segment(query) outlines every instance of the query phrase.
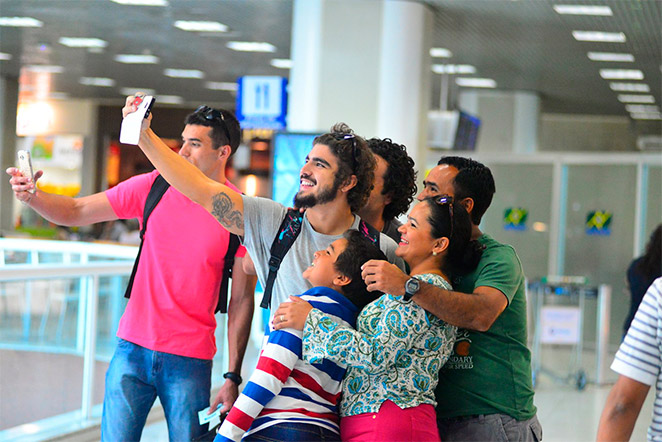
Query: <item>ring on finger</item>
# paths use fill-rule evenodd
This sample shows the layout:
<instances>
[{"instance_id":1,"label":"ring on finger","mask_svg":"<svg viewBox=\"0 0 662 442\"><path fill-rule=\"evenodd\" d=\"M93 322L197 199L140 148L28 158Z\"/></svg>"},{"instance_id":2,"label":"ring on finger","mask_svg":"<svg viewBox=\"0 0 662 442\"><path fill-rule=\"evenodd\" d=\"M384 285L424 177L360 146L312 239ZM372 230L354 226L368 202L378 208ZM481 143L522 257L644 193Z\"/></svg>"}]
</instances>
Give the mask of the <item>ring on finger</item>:
<instances>
[{"instance_id":1,"label":"ring on finger","mask_svg":"<svg viewBox=\"0 0 662 442\"><path fill-rule=\"evenodd\" d=\"M285 322L285 317L286 316L282 315L280 317L280 322Z\"/></svg>"}]
</instances>

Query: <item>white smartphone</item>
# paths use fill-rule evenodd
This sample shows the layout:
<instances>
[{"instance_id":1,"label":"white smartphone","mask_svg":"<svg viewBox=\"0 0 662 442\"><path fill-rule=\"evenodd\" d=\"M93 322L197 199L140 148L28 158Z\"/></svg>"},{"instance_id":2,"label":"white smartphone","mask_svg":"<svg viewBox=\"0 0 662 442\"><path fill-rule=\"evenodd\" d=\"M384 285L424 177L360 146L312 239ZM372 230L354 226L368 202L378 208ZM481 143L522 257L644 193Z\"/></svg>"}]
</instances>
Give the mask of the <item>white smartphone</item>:
<instances>
[{"instance_id":1,"label":"white smartphone","mask_svg":"<svg viewBox=\"0 0 662 442\"><path fill-rule=\"evenodd\" d=\"M25 150L20 150L17 152L18 164L18 168L24 177L29 178L33 183L34 179L34 173L31 160L31 155L29 151ZM32 189L28 191L35 194L35 189Z\"/></svg>"}]
</instances>

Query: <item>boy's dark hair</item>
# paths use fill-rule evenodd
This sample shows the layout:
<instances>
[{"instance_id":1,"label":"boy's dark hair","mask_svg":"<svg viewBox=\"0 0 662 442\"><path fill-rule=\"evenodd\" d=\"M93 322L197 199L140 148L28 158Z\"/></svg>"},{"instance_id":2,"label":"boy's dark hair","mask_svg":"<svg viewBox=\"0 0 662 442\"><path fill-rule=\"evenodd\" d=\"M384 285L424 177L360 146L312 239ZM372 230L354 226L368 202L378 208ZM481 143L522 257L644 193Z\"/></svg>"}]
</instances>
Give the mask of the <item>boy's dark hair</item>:
<instances>
[{"instance_id":1,"label":"boy's dark hair","mask_svg":"<svg viewBox=\"0 0 662 442\"><path fill-rule=\"evenodd\" d=\"M484 248L477 240L471 240L472 228L468 213L462 204L455 202L448 204L439 204L440 195L422 200L431 208L428 220L431 226L431 234L434 239L445 237L449 238L450 242L442 270L446 271L453 276L465 274L475 269L479 262ZM452 208L448 207L452 203ZM450 210L453 210L452 216Z\"/></svg>"},{"instance_id":2,"label":"boy's dark hair","mask_svg":"<svg viewBox=\"0 0 662 442\"><path fill-rule=\"evenodd\" d=\"M360 310L383 294L378 291L369 292L361 275L361 266L370 259L381 260L387 260L386 256L372 241L356 230L347 230L343 236L348 242L345 249L337 258L334 264L334 268L339 272L352 279L350 283L342 288L343 294Z\"/></svg>"},{"instance_id":3,"label":"boy's dark hair","mask_svg":"<svg viewBox=\"0 0 662 442\"><path fill-rule=\"evenodd\" d=\"M235 153L241 141L241 131L239 122L232 112L222 109L218 110L204 106L202 106L195 111L185 117L185 125L199 125L213 128L210 134L213 145L213 149L217 149L225 145L229 145L231 149L230 157ZM222 114L222 118L215 115Z\"/></svg>"},{"instance_id":4,"label":"boy's dark hair","mask_svg":"<svg viewBox=\"0 0 662 442\"><path fill-rule=\"evenodd\" d=\"M387 164L387 170L384 179L383 194L390 194L391 202L383 209L383 220L389 221L406 212L413 201L414 196L417 192L416 177L416 173L413 159L408 156L405 145L395 143L389 138L382 139L372 138L367 141L369 147L373 153L383 158Z\"/></svg>"},{"instance_id":5,"label":"boy's dark hair","mask_svg":"<svg viewBox=\"0 0 662 442\"><path fill-rule=\"evenodd\" d=\"M347 193L347 200L352 212L356 212L364 206L370 194L374 178L375 160L364 139L354 133L352 129L344 123L337 123L331 128L329 133L318 136L313 140L313 144L327 145L338 161L338 171L334 180L334 185L341 185L354 174L357 179L357 184Z\"/></svg>"},{"instance_id":6,"label":"boy's dark hair","mask_svg":"<svg viewBox=\"0 0 662 442\"><path fill-rule=\"evenodd\" d=\"M496 189L494 179L489 168L482 164L469 158L453 156L445 156L439 160L438 165L444 164L457 168L459 173L455 176L454 183L455 200L458 201L468 197L472 198L474 202L474 206L471 213L471 219L474 225L479 225L484 214L490 205Z\"/></svg>"}]
</instances>

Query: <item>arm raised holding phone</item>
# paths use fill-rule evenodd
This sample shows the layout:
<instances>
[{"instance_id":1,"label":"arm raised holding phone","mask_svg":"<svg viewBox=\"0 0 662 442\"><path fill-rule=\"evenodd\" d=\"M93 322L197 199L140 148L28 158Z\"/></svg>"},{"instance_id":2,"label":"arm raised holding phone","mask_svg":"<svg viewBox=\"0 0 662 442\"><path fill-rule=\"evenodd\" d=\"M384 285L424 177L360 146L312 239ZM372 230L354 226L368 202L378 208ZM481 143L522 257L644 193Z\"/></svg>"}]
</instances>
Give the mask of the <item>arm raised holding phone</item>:
<instances>
[{"instance_id":1,"label":"arm raised holding phone","mask_svg":"<svg viewBox=\"0 0 662 442\"><path fill-rule=\"evenodd\" d=\"M152 116L151 114L143 121L142 130L138 145L152 163L169 183L189 198L209 211L222 226L232 233L242 236L244 232L243 215L243 202L240 194L229 187L207 177L201 170L173 151L154 133L150 127ZM129 96L122 111L125 118L132 113L137 111L138 107L135 102L137 96Z\"/></svg>"}]
</instances>

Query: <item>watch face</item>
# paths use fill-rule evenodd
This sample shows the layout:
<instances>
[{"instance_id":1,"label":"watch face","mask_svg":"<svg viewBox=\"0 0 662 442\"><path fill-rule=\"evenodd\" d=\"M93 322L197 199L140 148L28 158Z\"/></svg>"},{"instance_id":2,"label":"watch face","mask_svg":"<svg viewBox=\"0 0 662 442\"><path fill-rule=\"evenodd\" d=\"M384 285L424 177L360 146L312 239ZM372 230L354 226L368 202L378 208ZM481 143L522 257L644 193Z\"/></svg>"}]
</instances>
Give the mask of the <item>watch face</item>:
<instances>
[{"instance_id":1,"label":"watch face","mask_svg":"<svg viewBox=\"0 0 662 442\"><path fill-rule=\"evenodd\" d=\"M418 280L414 278L411 278L406 282L405 287L405 292L404 299L407 300L411 299L412 296L419 290L420 286L420 284Z\"/></svg>"}]
</instances>

